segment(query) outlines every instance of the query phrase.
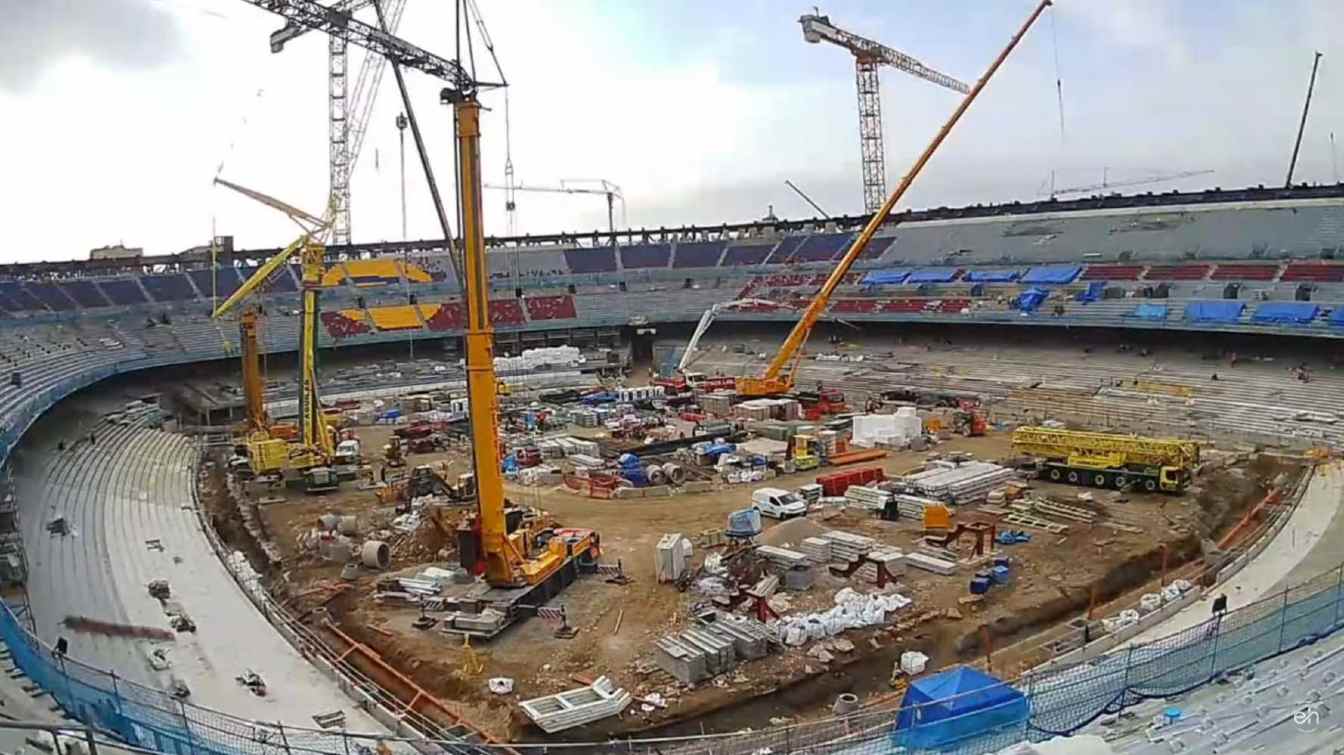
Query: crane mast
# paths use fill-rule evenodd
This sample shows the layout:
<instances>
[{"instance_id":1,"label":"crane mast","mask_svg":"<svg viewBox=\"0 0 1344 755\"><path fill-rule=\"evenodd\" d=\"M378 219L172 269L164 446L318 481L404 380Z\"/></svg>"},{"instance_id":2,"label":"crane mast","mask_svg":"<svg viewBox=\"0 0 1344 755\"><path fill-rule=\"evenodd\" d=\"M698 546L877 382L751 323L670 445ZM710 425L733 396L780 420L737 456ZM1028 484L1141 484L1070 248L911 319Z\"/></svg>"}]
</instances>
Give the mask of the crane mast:
<instances>
[{"instance_id":1,"label":"crane mast","mask_svg":"<svg viewBox=\"0 0 1344 755\"><path fill-rule=\"evenodd\" d=\"M879 67L889 66L948 89L965 94L970 90L967 84L931 68L909 55L833 25L827 15L807 14L799 18L805 41L815 44L825 41L848 50L855 57L857 94L865 213L873 213L881 206L886 194L884 143L881 110Z\"/></svg>"},{"instance_id":2,"label":"crane mast","mask_svg":"<svg viewBox=\"0 0 1344 755\"><path fill-rule=\"evenodd\" d=\"M897 187L871 217L807 307L779 350L759 377L740 377L737 382L738 394L749 397L776 395L791 391L804 346L812 330L829 305L831 297L896 205L966 111L1028 30L1052 0L1042 0L1036 8L935 135Z\"/></svg>"}]
</instances>

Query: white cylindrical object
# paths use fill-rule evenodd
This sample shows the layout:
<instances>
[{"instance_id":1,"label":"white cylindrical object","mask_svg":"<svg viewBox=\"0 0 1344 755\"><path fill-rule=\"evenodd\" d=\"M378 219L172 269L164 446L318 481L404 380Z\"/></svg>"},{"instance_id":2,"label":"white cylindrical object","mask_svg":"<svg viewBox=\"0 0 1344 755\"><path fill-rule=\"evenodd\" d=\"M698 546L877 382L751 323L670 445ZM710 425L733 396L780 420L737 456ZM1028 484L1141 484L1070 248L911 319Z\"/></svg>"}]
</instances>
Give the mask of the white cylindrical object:
<instances>
[{"instance_id":1,"label":"white cylindrical object","mask_svg":"<svg viewBox=\"0 0 1344 755\"><path fill-rule=\"evenodd\" d=\"M356 515L342 515L339 519L337 530L340 534L347 535L354 535L358 533L358 520Z\"/></svg>"},{"instance_id":2,"label":"white cylindrical object","mask_svg":"<svg viewBox=\"0 0 1344 755\"><path fill-rule=\"evenodd\" d=\"M856 695L852 693L842 693L837 698L833 706L832 712L836 715L845 715L853 712L859 708L859 701Z\"/></svg>"},{"instance_id":3,"label":"white cylindrical object","mask_svg":"<svg viewBox=\"0 0 1344 755\"><path fill-rule=\"evenodd\" d=\"M663 465L663 470L669 482L673 484L679 485L686 481L686 472L683 467L673 462L668 462Z\"/></svg>"},{"instance_id":4,"label":"white cylindrical object","mask_svg":"<svg viewBox=\"0 0 1344 755\"><path fill-rule=\"evenodd\" d=\"M380 570L386 570L390 565L390 548L386 542L375 540L369 540L362 545L360 553L360 561L364 566Z\"/></svg>"}]
</instances>

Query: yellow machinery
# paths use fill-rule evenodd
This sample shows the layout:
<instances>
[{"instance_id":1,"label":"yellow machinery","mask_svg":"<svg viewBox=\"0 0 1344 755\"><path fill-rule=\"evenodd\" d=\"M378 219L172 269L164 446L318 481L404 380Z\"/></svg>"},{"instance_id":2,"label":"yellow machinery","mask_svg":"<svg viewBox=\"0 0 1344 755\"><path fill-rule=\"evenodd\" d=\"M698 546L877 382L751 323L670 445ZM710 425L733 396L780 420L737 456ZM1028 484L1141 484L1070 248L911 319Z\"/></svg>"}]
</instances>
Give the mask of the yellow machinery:
<instances>
[{"instance_id":1,"label":"yellow machinery","mask_svg":"<svg viewBox=\"0 0 1344 755\"><path fill-rule=\"evenodd\" d=\"M297 256L301 265L303 307L301 312L299 354L300 384L298 434L293 440L271 435L262 398L255 312L245 312L239 329L242 337L244 392L248 402L249 422L248 452L253 471L259 475L289 470L300 472L309 491L335 487L335 474L329 467L335 451L333 433L324 416L318 391L317 373L318 299L324 267L324 249L319 238L329 230L329 222L264 194L217 178L218 183L283 212L304 230L299 238L261 265L248 280L215 309L211 317L220 318L260 289Z\"/></svg>"},{"instance_id":2,"label":"yellow machinery","mask_svg":"<svg viewBox=\"0 0 1344 755\"><path fill-rule=\"evenodd\" d=\"M804 471L814 469L820 466L820 457L818 453L819 444L814 435L799 434L792 437L792 457L796 471Z\"/></svg>"},{"instance_id":3,"label":"yellow machinery","mask_svg":"<svg viewBox=\"0 0 1344 755\"><path fill-rule=\"evenodd\" d=\"M744 397L776 396L792 390L803 348L814 326L827 309L832 296L902 197L961 117L1051 0L1042 0L1037 7L980 79L976 83L916 161L893 192L874 214L828 277L778 351L760 376L737 378L737 393Z\"/></svg>"},{"instance_id":4,"label":"yellow machinery","mask_svg":"<svg viewBox=\"0 0 1344 755\"><path fill-rule=\"evenodd\" d=\"M1136 488L1148 491L1178 492L1185 489L1199 460L1200 446L1192 441L1029 426L1015 429L1012 440L1014 452L1037 458L1041 477L1054 481L1121 489Z\"/></svg>"}]
</instances>

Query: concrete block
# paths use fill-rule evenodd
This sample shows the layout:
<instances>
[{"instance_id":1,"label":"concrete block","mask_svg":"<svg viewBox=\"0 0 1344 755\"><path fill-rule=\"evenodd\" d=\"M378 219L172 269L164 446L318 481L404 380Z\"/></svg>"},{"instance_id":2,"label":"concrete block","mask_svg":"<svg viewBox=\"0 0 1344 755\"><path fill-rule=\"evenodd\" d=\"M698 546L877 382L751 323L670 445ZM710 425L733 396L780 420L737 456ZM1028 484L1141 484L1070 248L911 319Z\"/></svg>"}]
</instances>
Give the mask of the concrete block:
<instances>
[{"instance_id":1,"label":"concrete block","mask_svg":"<svg viewBox=\"0 0 1344 755\"><path fill-rule=\"evenodd\" d=\"M642 489L645 497L668 497L673 493L672 488L660 485Z\"/></svg>"},{"instance_id":2,"label":"concrete block","mask_svg":"<svg viewBox=\"0 0 1344 755\"><path fill-rule=\"evenodd\" d=\"M921 553L915 552L904 555L904 561L908 566L944 576L953 574L957 568L955 563Z\"/></svg>"},{"instance_id":3,"label":"concrete block","mask_svg":"<svg viewBox=\"0 0 1344 755\"><path fill-rule=\"evenodd\" d=\"M612 497L616 499L624 500L641 498L645 497L645 490L640 488L628 487L618 487L612 492Z\"/></svg>"},{"instance_id":4,"label":"concrete block","mask_svg":"<svg viewBox=\"0 0 1344 755\"><path fill-rule=\"evenodd\" d=\"M682 486L686 493L701 493L710 492L713 488L713 483L709 481L688 481Z\"/></svg>"}]
</instances>

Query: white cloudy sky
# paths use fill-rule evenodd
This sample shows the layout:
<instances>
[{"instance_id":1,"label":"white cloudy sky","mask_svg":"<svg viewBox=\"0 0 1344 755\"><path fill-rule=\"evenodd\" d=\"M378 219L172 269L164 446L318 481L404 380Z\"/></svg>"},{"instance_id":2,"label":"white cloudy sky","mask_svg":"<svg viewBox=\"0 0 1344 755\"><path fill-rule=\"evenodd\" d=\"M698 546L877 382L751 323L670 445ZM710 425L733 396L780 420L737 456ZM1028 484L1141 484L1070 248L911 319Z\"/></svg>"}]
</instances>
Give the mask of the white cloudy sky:
<instances>
[{"instance_id":1,"label":"white cloudy sky","mask_svg":"<svg viewBox=\"0 0 1344 755\"><path fill-rule=\"evenodd\" d=\"M73 258L100 244L123 242L160 254L205 242L213 225L245 247L281 245L293 234L275 213L209 184L221 164L223 175L318 212L326 193L325 42L315 34L272 56L266 39L280 19L238 0L0 0L0 152L1 261ZM782 183L790 177L833 214L861 209L852 61L841 49L803 43L796 17L811 8L764 0L635 3L591 0L479 0L511 85L513 161L523 182L549 185L563 178L603 177L624 187L631 226L752 220L772 204L781 217L813 215ZM1333 181L1329 133L1344 137L1344 3L1337 0L1058 0L977 102L908 196L907 207L1033 198L1055 170L1059 185L1093 183L1107 166L1113 181L1170 170L1214 169L1215 175L1178 184L1190 188L1282 182L1314 49L1325 53L1297 174L1300 181ZM1029 0L976 3L939 0L835 1L822 7L836 23L887 42L968 83L978 77L1033 5ZM354 237L366 242L400 236L395 117L401 106L388 75L354 179ZM882 79L889 181L895 182L956 103L957 95L889 70ZM605 208L597 198L520 194L519 227L527 233L605 227ZM439 175L450 198L451 119L437 101L438 81L407 73ZM452 2L409 0L401 36L446 56L452 49ZM486 180L502 181L504 142L501 96L489 95L483 146ZM414 155L408 168L411 237L439 235ZM505 230L502 197L491 194L486 220L492 234ZM1056 55L1064 90L1065 132L1061 138L1055 94Z\"/></svg>"}]
</instances>

